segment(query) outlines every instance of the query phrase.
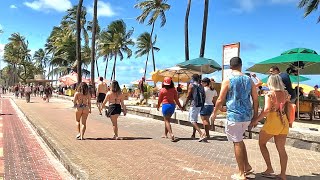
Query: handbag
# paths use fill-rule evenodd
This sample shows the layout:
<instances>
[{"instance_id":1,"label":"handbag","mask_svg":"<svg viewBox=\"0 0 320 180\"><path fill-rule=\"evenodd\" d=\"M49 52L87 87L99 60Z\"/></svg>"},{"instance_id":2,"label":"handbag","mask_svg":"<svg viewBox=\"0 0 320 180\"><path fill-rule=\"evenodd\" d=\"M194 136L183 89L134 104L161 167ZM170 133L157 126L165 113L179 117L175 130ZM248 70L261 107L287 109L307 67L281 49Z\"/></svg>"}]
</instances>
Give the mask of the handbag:
<instances>
[{"instance_id":1,"label":"handbag","mask_svg":"<svg viewBox=\"0 0 320 180\"><path fill-rule=\"evenodd\" d=\"M289 122L289 126L291 129L293 122L294 122L296 117L295 116L296 109L296 105L292 103L288 102L287 102L285 107L285 111L287 118Z\"/></svg>"}]
</instances>

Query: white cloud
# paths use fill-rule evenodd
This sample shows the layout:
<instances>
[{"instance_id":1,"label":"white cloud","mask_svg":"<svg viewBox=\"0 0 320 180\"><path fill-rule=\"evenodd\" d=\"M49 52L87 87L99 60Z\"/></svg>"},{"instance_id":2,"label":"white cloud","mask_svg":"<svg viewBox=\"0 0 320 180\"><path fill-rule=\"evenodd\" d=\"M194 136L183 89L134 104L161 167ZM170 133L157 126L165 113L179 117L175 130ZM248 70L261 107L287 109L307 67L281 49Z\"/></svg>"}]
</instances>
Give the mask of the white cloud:
<instances>
[{"instance_id":1,"label":"white cloud","mask_svg":"<svg viewBox=\"0 0 320 180\"><path fill-rule=\"evenodd\" d=\"M259 6L271 4L271 5L288 4L297 4L299 0L237 0L236 3L237 3L237 7L236 8L232 8L232 11L238 13L247 13L252 12L255 8Z\"/></svg>"},{"instance_id":2,"label":"white cloud","mask_svg":"<svg viewBox=\"0 0 320 180\"><path fill-rule=\"evenodd\" d=\"M32 2L24 2L24 5L38 11L43 11L54 10L59 12L63 12L72 7L70 0L35 0Z\"/></svg>"},{"instance_id":3,"label":"white cloud","mask_svg":"<svg viewBox=\"0 0 320 180\"><path fill-rule=\"evenodd\" d=\"M97 16L100 17L102 16L109 17L115 16L116 14L112 7L110 3L106 3L102 1L98 1L97 10ZM93 16L93 6L91 6L88 8L88 12Z\"/></svg>"},{"instance_id":4,"label":"white cloud","mask_svg":"<svg viewBox=\"0 0 320 180\"><path fill-rule=\"evenodd\" d=\"M293 3L297 3L300 1L298 0L271 0L271 3L276 4L282 4Z\"/></svg>"},{"instance_id":5,"label":"white cloud","mask_svg":"<svg viewBox=\"0 0 320 180\"><path fill-rule=\"evenodd\" d=\"M0 44L0 59L2 59L4 52L4 48L5 44Z\"/></svg>"},{"instance_id":6,"label":"white cloud","mask_svg":"<svg viewBox=\"0 0 320 180\"><path fill-rule=\"evenodd\" d=\"M18 7L15 5L10 5L10 8L15 9Z\"/></svg>"}]
</instances>

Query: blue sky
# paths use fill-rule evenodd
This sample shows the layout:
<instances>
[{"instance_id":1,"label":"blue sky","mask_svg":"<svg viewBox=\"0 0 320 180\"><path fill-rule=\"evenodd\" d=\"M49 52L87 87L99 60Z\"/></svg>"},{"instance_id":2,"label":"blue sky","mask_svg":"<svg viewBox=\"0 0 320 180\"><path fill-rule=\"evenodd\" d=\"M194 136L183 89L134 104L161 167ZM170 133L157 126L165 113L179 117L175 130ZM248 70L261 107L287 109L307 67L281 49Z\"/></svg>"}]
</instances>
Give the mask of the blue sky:
<instances>
[{"instance_id":1,"label":"blue sky","mask_svg":"<svg viewBox=\"0 0 320 180\"><path fill-rule=\"evenodd\" d=\"M222 60L222 45L235 42L241 42L241 50L240 54L244 62L244 69L253 65L253 64L278 55L282 52L289 49L299 47L304 47L316 50L320 53L319 40L320 28L320 24L316 24L317 13L313 13L307 18L303 18L303 10L297 8L298 0L232 0L214 1L210 1L205 57L211 58L221 64ZM30 48L33 52L38 49L44 47L45 41L49 35L53 27L59 24L67 9L79 2L75 0L12 0L8 1L2 1L0 5L0 27L5 32L0 35L0 57L3 53L3 47L11 33L18 32L25 37L29 42ZM154 31L157 35L157 45L161 50L155 54L156 62L156 68L161 69L173 66L178 63L184 61L184 17L187 4L187 0L168 0L167 2L171 5L171 9L167 13L167 23L162 29L158 23ZM146 31L150 32L152 27L140 24L135 19L141 12L133 7L137 0L99 0L98 11L100 25L105 29L112 20L123 19L126 23L128 28L134 27L135 31L132 37L135 39L142 33ZM202 26L204 0L193 0L191 10L189 22L190 54L190 58L195 58L199 56ZM130 82L141 78L145 62L145 57L136 58L134 56L129 59L125 59L117 64L117 78L121 84ZM88 9L87 19L92 20L92 1L88 1L84 0L84 4ZM320 84L319 76L310 76L313 80L305 82L311 85ZM221 72L217 72L206 76L214 76L219 81L221 78ZM99 64L100 73L103 74L105 65L100 59ZM152 71L152 63L148 64L147 75ZM111 73L109 70L108 76L109 78Z\"/></svg>"}]
</instances>

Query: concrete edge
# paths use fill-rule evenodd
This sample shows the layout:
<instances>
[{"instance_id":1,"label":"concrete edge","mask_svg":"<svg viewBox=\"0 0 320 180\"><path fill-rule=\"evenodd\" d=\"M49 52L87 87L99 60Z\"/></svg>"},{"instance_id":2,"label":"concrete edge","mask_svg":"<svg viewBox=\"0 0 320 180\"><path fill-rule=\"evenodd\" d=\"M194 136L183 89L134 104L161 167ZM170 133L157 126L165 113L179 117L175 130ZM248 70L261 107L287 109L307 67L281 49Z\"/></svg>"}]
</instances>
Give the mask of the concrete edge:
<instances>
[{"instance_id":1,"label":"concrete edge","mask_svg":"<svg viewBox=\"0 0 320 180\"><path fill-rule=\"evenodd\" d=\"M56 144L52 138L46 135L46 130L36 125L35 124L25 113L11 97L12 100L15 104L32 126L32 127L39 136L46 144L49 148L53 154L61 163L72 176L76 179L88 179L88 174L83 171L79 170L79 167L76 166L63 152Z\"/></svg>"},{"instance_id":2,"label":"concrete edge","mask_svg":"<svg viewBox=\"0 0 320 180\"><path fill-rule=\"evenodd\" d=\"M288 135L286 145L288 145L296 148L310 150L318 152L320 152L320 142L320 137L314 136L314 137L310 134L305 133L297 132L291 129ZM141 109L133 107L127 106L127 109L128 113L133 114L158 120L163 120L163 118L160 112L158 113L152 112L152 110ZM259 134L261 127L258 127L254 129L245 133L246 138L259 140ZM215 122L216 122L214 126L214 131L225 134L224 129L224 121L223 121L218 117ZM177 117L179 116L176 112L172 117L172 122L180 125L191 126L192 126L190 122L186 120L178 119ZM312 137L318 140L319 140L319 141L312 141ZM200 122L200 127L203 128L201 121ZM273 143L273 138L272 141Z\"/></svg>"}]
</instances>

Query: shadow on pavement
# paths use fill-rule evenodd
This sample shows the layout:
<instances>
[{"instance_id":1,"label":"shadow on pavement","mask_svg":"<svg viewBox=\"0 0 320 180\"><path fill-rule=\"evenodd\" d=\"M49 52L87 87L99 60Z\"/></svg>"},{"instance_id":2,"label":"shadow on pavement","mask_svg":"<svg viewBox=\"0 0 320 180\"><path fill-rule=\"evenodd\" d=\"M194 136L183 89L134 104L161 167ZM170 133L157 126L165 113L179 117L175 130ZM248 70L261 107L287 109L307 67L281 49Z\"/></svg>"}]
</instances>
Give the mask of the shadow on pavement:
<instances>
[{"instance_id":1,"label":"shadow on pavement","mask_svg":"<svg viewBox=\"0 0 320 180\"><path fill-rule=\"evenodd\" d=\"M0 115L14 115L10 113L11 114L4 114L0 113Z\"/></svg>"},{"instance_id":2,"label":"shadow on pavement","mask_svg":"<svg viewBox=\"0 0 320 180\"><path fill-rule=\"evenodd\" d=\"M85 138L85 140L148 140L153 138L145 137L119 137L118 139L110 138Z\"/></svg>"},{"instance_id":3,"label":"shadow on pavement","mask_svg":"<svg viewBox=\"0 0 320 180\"><path fill-rule=\"evenodd\" d=\"M287 175L287 179L290 180L319 180L320 178L320 174L314 173L311 174L313 175L307 175L297 176ZM252 177L247 177L247 179L252 179L263 180L278 179L276 178L270 178L264 177L260 174L262 173L257 173L254 178Z\"/></svg>"},{"instance_id":4,"label":"shadow on pavement","mask_svg":"<svg viewBox=\"0 0 320 180\"><path fill-rule=\"evenodd\" d=\"M209 138L206 140L210 140L223 141L228 141L227 137L225 136L214 136Z\"/></svg>"},{"instance_id":5,"label":"shadow on pavement","mask_svg":"<svg viewBox=\"0 0 320 180\"><path fill-rule=\"evenodd\" d=\"M212 136L214 137L206 138L206 140L224 141L228 141L227 137L225 136ZM190 138L176 137L177 139L177 141L184 140L194 140L198 141L200 139L198 138Z\"/></svg>"}]
</instances>

